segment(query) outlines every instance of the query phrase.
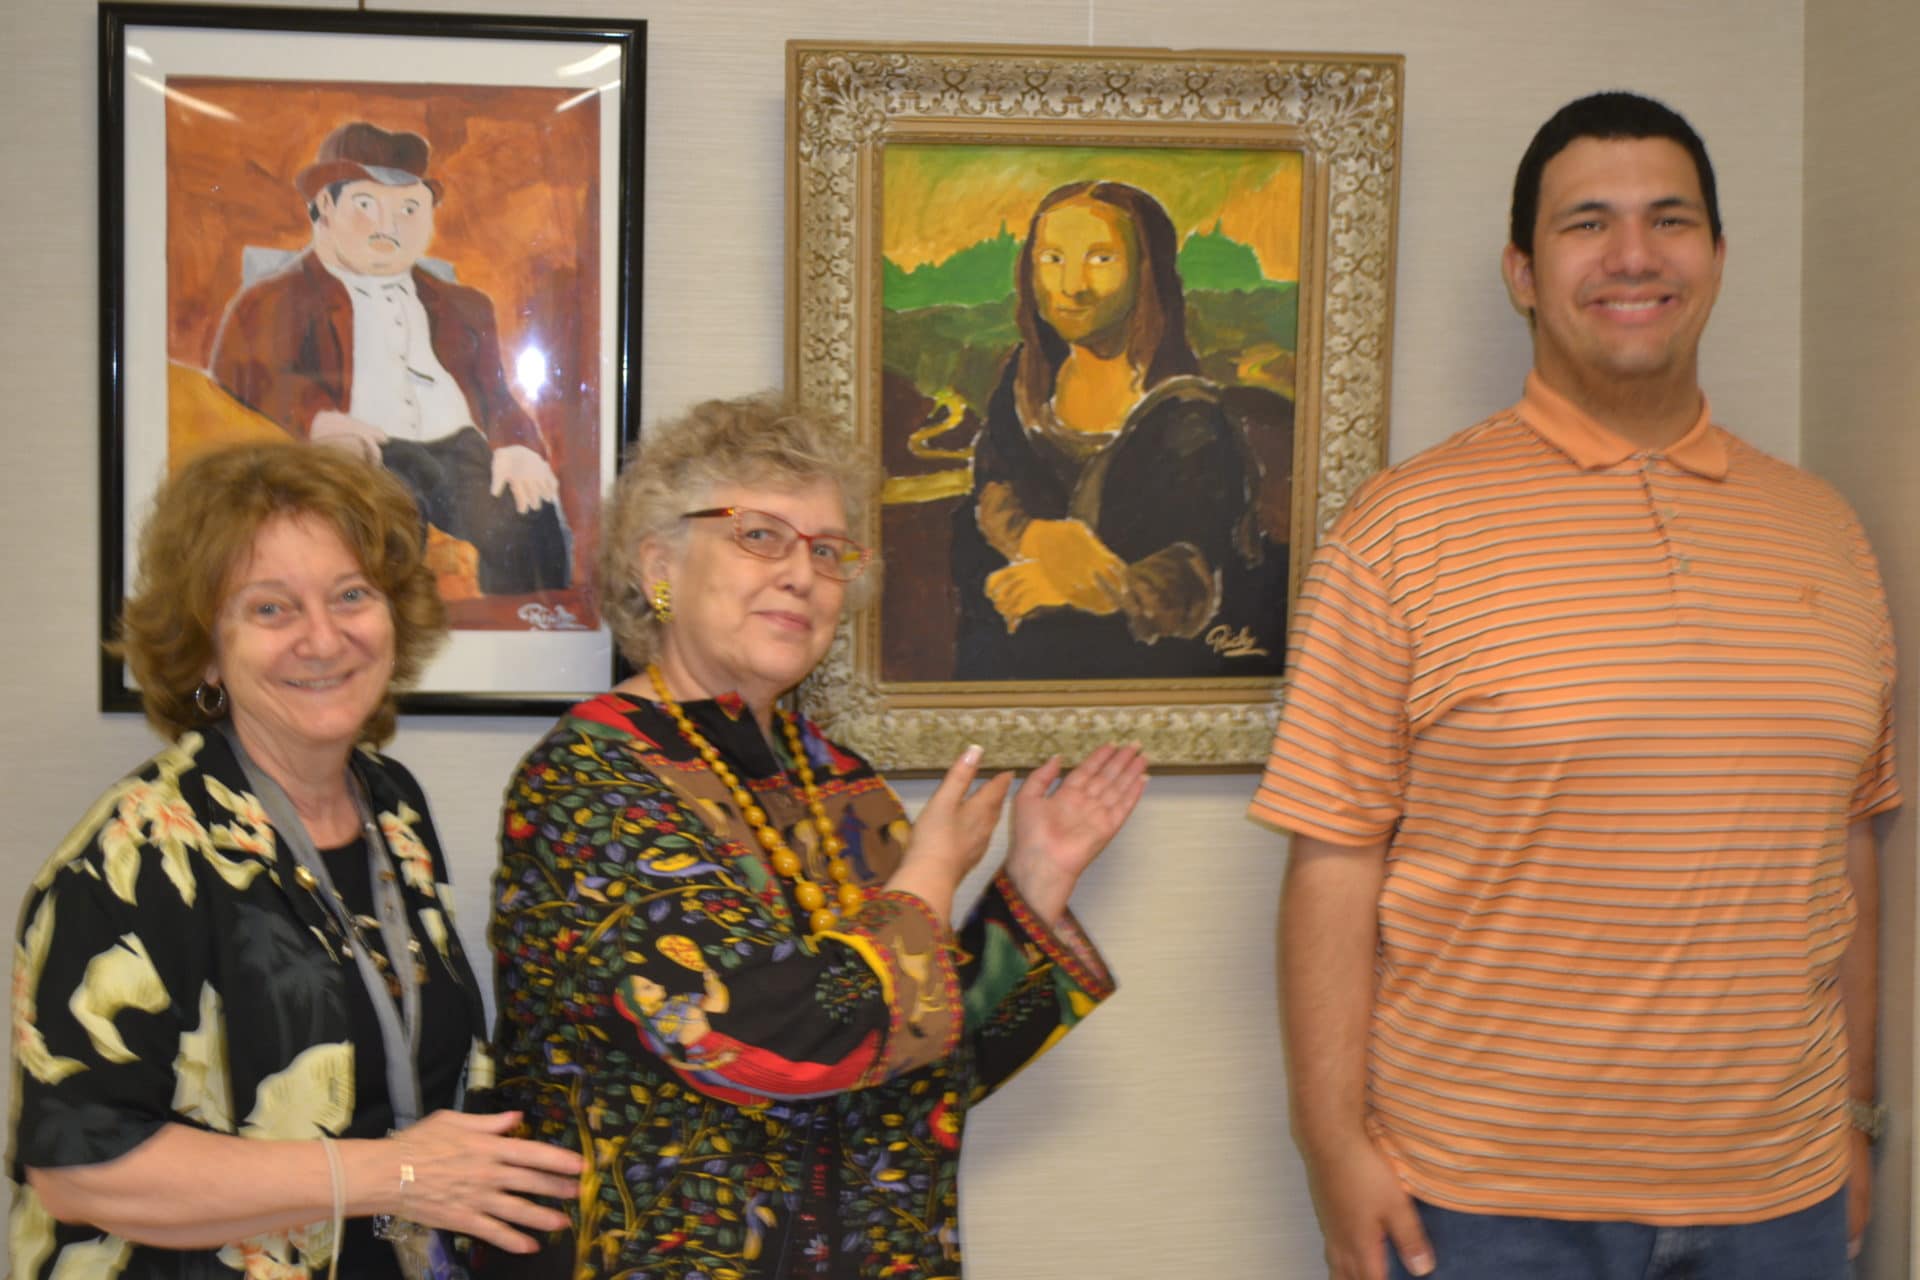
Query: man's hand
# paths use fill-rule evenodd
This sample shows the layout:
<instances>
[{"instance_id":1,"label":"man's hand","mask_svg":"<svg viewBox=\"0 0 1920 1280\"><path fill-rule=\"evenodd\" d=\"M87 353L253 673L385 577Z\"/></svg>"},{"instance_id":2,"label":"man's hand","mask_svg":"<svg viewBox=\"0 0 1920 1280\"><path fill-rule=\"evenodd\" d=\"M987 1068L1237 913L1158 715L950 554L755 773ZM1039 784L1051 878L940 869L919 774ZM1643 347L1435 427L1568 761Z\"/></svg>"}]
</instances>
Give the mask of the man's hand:
<instances>
[{"instance_id":1,"label":"man's hand","mask_svg":"<svg viewBox=\"0 0 1920 1280\"><path fill-rule=\"evenodd\" d=\"M497 497L504 489L510 490L517 510L521 515L536 510L544 503L557 501L558 491L557 477L548 462L539 454L522 445L506 445L493 452L490 493Z\"/></svg>"},{"instance_id":2,"label":"man's hand","mask_svg":"<svg viewBox=\"0 0 1920 1280\"><path fill-rule=\"evenodd\" d=\"M1870 1219L1872 1197L1873 1159L1871 1145L1865 1133L1855 1130L1850 1132L1851 1142L1851 1174L1847 1188L1848 1259L1858 1258L1864 1244L1864 1235Z\"/></svg>"},{"instance_id":3,"label":"man's hand","mask_svg":"<svg viewBox=\"0 0 1920 1280\"><path fill-rule=\"evenodd\" d=\"M1433 1271L1435 1260L1416 1208L1392 1167L1371 1140L1362 1133L1334 1149L1307 1157L1311 1193L1323 1234L1329 1280L1384 1280L1388 1273L1386 1248L1393 1248L1408 1271L1419 1277Z\"/></svg>"},{"instance_id":4,"label":"man's hand","mask_svg":"<svg viewBox=\"0 0 1920 1280\"><path fill-rule=\"evenodd\" d=\"M376 425L335 410L322 410L314 414L309 427L309 437L311 442L345 449L377 465L381 460L381 449L388 439L387 433Z\"/></svg>"},{"instance_id":5,"label":"man's hand","mask_svg":"<svg viewBox=\"0 0 1920 1280\"><path fill-rule=\"evenodd\" d=\"M1285 879L1279 935L1279 979L1293 1135L1304 1159L1332 1280L1384 1280L1388 1270L1386 1249L1391 1246L1413 1275L1430 1274L1435 1260L1411 1197L1365 1127L1367 1046L1375 993L1374 970L1379 943L1378 904L1385 875L1387 836L1350 847L1295 833Z\"/></svg>"}]
</instances>

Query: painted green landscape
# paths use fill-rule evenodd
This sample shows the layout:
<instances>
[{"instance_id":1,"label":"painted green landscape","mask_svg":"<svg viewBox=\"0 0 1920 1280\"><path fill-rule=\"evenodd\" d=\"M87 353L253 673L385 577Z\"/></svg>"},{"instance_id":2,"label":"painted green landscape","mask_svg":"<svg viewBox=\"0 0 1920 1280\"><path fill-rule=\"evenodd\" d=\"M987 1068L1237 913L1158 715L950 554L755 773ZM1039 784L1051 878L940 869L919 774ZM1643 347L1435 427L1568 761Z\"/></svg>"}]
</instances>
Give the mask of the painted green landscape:
<instances>
[{"instance_id":1,"label":"painted green landscape","mask_svg":"<svg viewBox=\"0 0 1920 1280\"><path fill-rule=\"evenodd\" d=\"M882 262L883 362L888 369L910 379L926 395L950 387L978 412L984 409L1006 355L1018 341L1013 284L1021 240L1005 227L996 235L957 252L944 261L905 272L888 259ZM1245 383L1267 387L1291 398L1298 315L1298 285L1264 278L1253 250L1216 229L1189 235L1176 262L1185 287L1188 335L1206 377L1225 384Z\"/></svg>"}]
</instances>

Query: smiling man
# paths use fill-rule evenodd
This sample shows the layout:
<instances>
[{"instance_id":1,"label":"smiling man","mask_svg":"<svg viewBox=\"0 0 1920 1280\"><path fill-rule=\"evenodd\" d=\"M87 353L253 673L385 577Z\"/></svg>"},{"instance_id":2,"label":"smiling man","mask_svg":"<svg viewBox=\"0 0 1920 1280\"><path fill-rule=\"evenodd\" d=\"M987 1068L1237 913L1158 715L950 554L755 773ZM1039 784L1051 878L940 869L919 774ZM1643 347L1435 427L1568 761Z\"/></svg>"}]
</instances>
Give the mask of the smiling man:
<instances>
[{"instance_id":1,"label":"smiling man","mask_svg":"<svg viewBox=\"0 0 1920 1280\"><path fill-rule=\"evenodd\" d=\"M428 173L430 147L422 136L357 120L334 129L293 182L312 221L312 246L277 271L249 284L231 301L214 340L209 371L233 396L300 438L345 447L382 462L408 485L428 522L476 547L480 589L489 595L567 588L571 575L570 535L559 507L559 485L538 427L513 395L504 372L491 300L431 268L425 259L444 185Z\"/></svg>"},{"instance_id":2,"label":"smiling man","mask_svg":"<svg viewBox=\"0 0 1920 1280\"><path fill-rule=\"evenodd\" d=\"M1867 1221L1873 1133L1877 860L1870 819L1899 804L1892 745L1890 625L1873 556L1852 511L1824 482L1756 450L1715 422L1697 379L1697 352L1726 260L1716 189L1703 143L1680 116L1647 98L1608 92L1571 103L1540 128L1518 170L1503 275L1533 334L1534 363L1520 403L1374 479L1357 496L1315 555L1293 626L1290 691L1252 817L1293 834L1281 923L1280 964L1293 1118L1335 1277L1739 1277L1840 1280Z\"/></svg>"}]
</instances>

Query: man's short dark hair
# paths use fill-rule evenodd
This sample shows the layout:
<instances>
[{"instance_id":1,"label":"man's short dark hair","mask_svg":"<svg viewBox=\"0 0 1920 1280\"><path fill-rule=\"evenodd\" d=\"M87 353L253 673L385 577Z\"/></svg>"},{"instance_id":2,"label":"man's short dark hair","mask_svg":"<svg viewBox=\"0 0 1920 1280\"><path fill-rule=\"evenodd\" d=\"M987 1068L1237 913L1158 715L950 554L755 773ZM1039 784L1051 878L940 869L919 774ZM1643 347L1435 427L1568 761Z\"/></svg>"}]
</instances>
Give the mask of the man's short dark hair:
<instances>
[{"instance_id":1,"label":"man's short dark hair","mask_svg":"<svg viewBox=\"0 0 1920 1280\"><path fill-rule=\"evenodd\" d=\"M1723 233L1713 169L1702 140L1682 116L1662 103L1633 93L1613 91L1594 94L1568 103L1543 124L1533 138L1516 171L1511 207L1510 242L1523 253L1532 255L1543 171L1550 160L1578 139L1629 140L1660 138L1672 140L1684 148L1694 161L1712 235L1717 243Z\"/></svg>"}]
</instances>

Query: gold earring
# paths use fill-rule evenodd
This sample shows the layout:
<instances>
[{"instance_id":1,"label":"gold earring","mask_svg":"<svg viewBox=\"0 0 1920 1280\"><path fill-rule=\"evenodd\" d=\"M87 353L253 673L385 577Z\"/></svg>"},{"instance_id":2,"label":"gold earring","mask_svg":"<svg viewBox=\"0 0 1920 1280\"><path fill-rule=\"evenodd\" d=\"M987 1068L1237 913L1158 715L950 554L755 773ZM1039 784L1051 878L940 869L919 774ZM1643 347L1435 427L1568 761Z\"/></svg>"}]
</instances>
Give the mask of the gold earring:
<instances>
[{"instance_id":1,"label":"gold earring","mask_svg":"<svg viewBox=\"0 0 1920 1280\"><path fill-rule=\"evenodd\" d=\"M651 609L657 622L664 625L672 621L673 613L670 585L666 580L662 579L656 582L653 588L651 598Z\"/></svg>"}]
</instances>

